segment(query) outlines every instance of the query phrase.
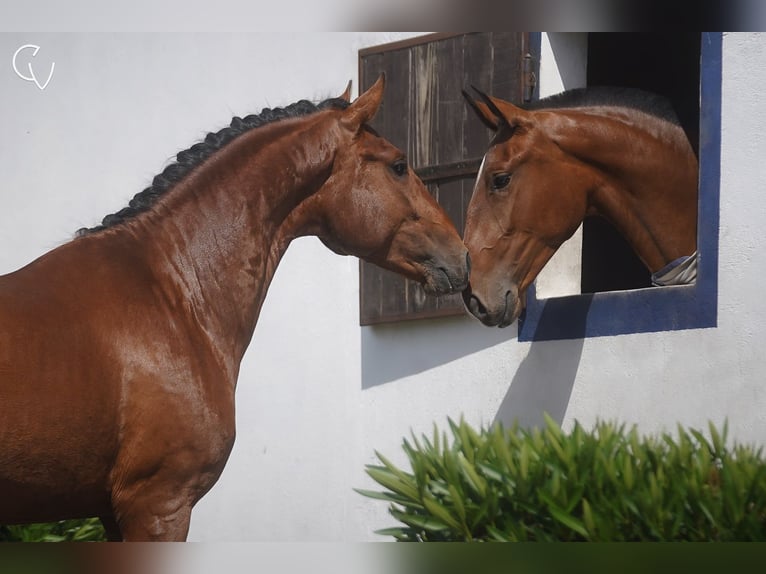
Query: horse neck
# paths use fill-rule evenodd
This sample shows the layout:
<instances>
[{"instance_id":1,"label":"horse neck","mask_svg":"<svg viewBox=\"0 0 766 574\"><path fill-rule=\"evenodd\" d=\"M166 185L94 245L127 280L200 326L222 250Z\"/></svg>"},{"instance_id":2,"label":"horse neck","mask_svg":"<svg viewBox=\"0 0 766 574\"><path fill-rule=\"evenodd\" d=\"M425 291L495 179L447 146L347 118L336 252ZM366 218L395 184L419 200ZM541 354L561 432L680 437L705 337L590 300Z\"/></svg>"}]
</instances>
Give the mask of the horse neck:
<instances>
[{"instance_id":1,"label":"horse neck","mask_svg":"<svg viewBox=\"0 0 766 574\"><path fill-rule=\"evenodd\" d=\"M689 255L696 249L697 191L697 160L683 130L677 125L635 110L606 108L590 112L577 110L568 115L577 121L568 123L573 127L570 133L559 138L560 147L597 170L597 186L589 193L588 215L600 215L612 222L628 241L650 271L654 272L681 256Z\"/></svg>"},{"instance_id":2,"label":"horse neck","mask_svg":"<svg viewBox=\"0 0 766 574\"><path fill-rule=\"evenodd\" d=\"M193 319L216 346L239 362L249 343L268 288L278 264L292 239L303 232L290 213L320 187L328 177L335 149L329 133L315 122L300 118L267 125L244 134L217 152L173 188L151 210L123 227L146 248L148 264L159 278L167 297L175 301L184 300L186 304L175 308L190 308Z\"/></svg>"}]
</instances>

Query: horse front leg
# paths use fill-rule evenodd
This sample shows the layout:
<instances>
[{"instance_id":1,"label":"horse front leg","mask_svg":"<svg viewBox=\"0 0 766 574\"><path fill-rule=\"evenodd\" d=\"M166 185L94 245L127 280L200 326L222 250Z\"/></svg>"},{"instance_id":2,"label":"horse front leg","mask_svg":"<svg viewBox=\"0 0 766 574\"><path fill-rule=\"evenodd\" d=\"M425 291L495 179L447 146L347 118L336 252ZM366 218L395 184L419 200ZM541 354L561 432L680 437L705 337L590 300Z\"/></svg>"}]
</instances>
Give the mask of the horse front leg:
<instances>
[{"instance_id":1,"label":"horse front leg","mask_svg":"<svg viewBox=\"0 0 766 574\"><path fill-rule=\"evenodd\" d=\"M188 504L182 504L174 510L165 512L153 510L143 504L143 501L136 501L135 506L128 511L119 521L123 541L185 541L187 537L190 523L192 506Z\"/></svg>"},{"instance_id":2,"label":"horse front leg","mask_svg":"<svg viewBox=\"0 0 766 574\"><path fill-rule=\"evenodd\" d=\"M123 541L185 541L188 534L192 509L197 497L189 493L188 487L174 482L155 481L150 484L138 484L134 487L121 490L115 498L114 505L115 522L119 531L120 537Z\"/></svg>"},{"instance_id":3,"label":"horse front leg","mask_svg":"<svg viewBox=\"0 0 766 574\"><path fill-rule=\"evenodd\" d=\"M113 514L123 541L185 541L188 533L192 508L196 503L215 483L222 472L233 442L233 436L222 445L217 440L215 449L202 448L198 443L195 447L174 450L166 454L139 460L133 456L125 456L115 471L112 487L112 504ZM134 449L125 449L131 452L141 452Z\"/></svg>"},{"instance_id":4,"label":"horse front leg","mask_svg":"<svg viewBox=\"0 0 766 574\"><path fill-rule=\"evenodd\" d=\"M112 511L123 539L127 541L185 541L188 533L192 508L209 490L219 478L233 446L235 436L233 392L218 393L217 401L201 401L205 394L198 384L184 383L184 393L179 392L174 385L150 380L142 384L134 383L131 387L145 390L131 399L123 415L122 441L110 477ZM230 386L221 386L226 391Z\"/></svg>"}]
</instances>

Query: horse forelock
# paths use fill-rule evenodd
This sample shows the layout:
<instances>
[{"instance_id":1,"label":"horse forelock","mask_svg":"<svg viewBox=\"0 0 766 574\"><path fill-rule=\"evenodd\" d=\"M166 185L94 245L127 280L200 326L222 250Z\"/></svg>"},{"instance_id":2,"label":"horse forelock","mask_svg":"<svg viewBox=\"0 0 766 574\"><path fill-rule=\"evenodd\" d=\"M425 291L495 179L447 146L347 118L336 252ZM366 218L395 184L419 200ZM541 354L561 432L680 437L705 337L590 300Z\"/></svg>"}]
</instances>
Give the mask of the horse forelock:
<instances>
[{"instance_id":1,"label":"horse forelock","mask_svg":"<svg viewBox=\"0 0 766 574\"><path fill-rule=\"evenodd\" d=\"M161 173L154 177L150 186L135 195L127 206L116 212L105 216L99 225L89 228L82 228L75 232L77 236L89 235L120 224L151 208L157 200L218 151L242 135L260 127L286 119L302 117L327 109L345 109L351 104L342 98L329 98L316 104L306 100L301 100L284 107L265 108L258 114L251 114L244 117L235 116L227 126L216 132L208 133L204 139L185 150L178 152L175 161L166 166Z\"/></svg>"}]
</instances>

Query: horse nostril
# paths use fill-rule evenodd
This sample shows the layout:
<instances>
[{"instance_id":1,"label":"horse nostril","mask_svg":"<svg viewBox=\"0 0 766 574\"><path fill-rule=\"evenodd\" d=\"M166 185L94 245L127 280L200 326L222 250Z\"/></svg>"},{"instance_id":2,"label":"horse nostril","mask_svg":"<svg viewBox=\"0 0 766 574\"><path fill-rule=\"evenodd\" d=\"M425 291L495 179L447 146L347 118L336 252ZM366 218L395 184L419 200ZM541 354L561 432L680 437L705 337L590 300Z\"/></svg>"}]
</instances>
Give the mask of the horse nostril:
<instances>
[{"instance_id":1,"label":"horse nostril","mask_svg":"<svg viewBox=\"0 0 766 574\"><path fill-rule=\"evenodd\" d=\"M480 314L485 316L488 312L487 308L486 308L480 300L474 296L473 299L474 300Z\"/></svg>"},{"instance_id":2,"label":"horse nostril","mask_svg":"<svg viewBox=\"0 0 766 574\"><path fill-rule=\"evenodd\" d=\"M471 268L471 262L470 253L466 252L466 265L467 273L470 274Z\"/></svg>"},{"instance_id":3,"label":"horse nostril","mask_svg":"<svg viewBox=\"0 0 766 574\"><path fill-rule=\"evenodd\" d=\"M478 318L486 316L487 312L486 308L476 296L468 294L464 292L463 296L466 306L471 313Z\"/></svg>"}]
</instances>

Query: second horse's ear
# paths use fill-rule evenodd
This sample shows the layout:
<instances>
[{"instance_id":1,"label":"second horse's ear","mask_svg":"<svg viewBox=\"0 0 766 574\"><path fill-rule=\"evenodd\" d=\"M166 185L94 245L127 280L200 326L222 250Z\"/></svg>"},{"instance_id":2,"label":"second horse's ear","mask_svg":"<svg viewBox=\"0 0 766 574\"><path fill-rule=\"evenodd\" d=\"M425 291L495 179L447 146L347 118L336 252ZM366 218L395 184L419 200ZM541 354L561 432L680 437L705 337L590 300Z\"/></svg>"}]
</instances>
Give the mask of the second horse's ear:
<instances>
[{"instance_id":1,"label":"second horse's ear","mask_svg":"<svg viewBox=\"0 0 766 574\"><path fill-rule=\"evenodd\" d=\"M479 99L474 98L465 90L462 92L468 103L487 126L494 131L505 125L514 128L526 123L530 119L531 113L510 103L500 99L491 97L472 86L472 88L478 95Z\"/></svg>"},{"instance_id":2,"label":"second horse's ear","mask_svg":"<svg viewBox=\"0 0 766 574\"><path fill-rule=\"evenodd\" d=\"M491 109L484 101L479 101L465 90L461 90L466 101L483 123L489 128L494 131L497 131L502 120L501 114ZM472 86L472 87L477 93L481 93Z\"/></svg>"},{"instance_id":3,"label":"second horse's ear","mask_svg":"<svg viewBox=\"0 0 766 574\"><path fill-rule=\"evenodd\" d=\"M357 98L343 113L341 123L348 129L355 132L359 131L362 125L372 120L378 109L382 101L383 93L385 85L385 75L381 74L377 81L366 91Z\"/></svg>"}]
</instances>

